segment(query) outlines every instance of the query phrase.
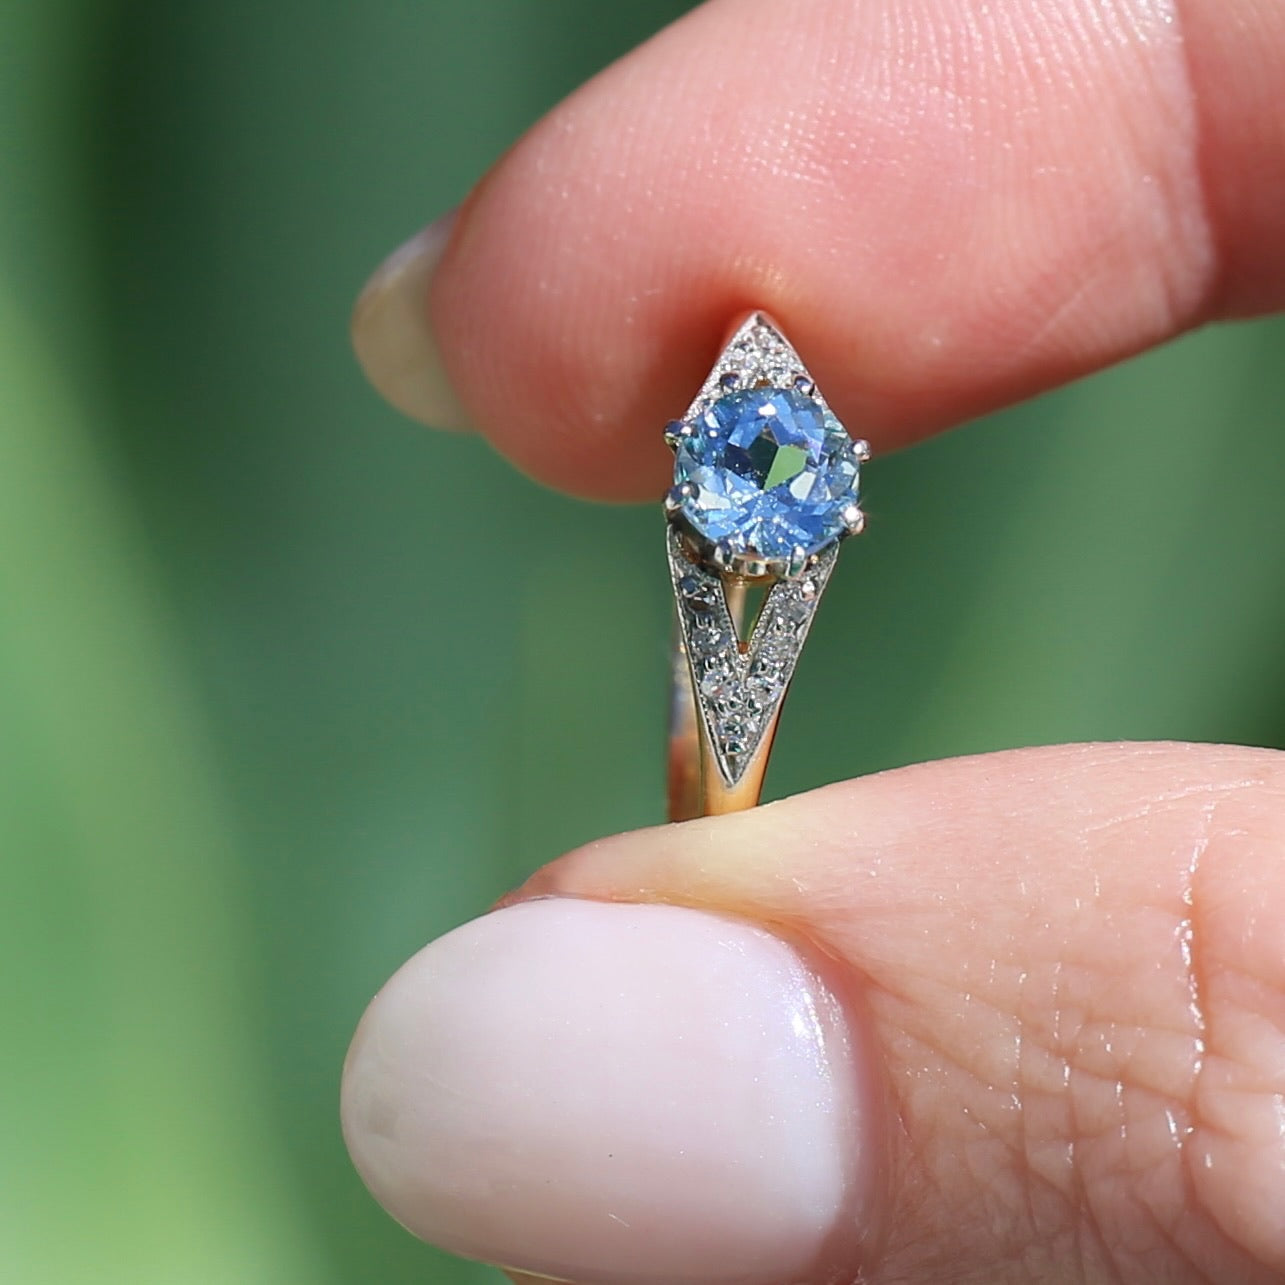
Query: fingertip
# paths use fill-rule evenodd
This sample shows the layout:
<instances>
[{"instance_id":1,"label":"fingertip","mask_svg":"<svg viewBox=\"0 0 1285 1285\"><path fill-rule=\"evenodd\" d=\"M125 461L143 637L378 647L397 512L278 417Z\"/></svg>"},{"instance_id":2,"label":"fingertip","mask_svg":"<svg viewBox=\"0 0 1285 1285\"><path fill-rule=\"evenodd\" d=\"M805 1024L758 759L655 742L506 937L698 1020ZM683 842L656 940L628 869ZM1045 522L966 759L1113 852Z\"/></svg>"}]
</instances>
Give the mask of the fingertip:
<instances>
[{"instance_id":1,"label":"fingertip","mask_svg":"<svg viewBox=\"0 0 1285 1285\"><path fill-rule=\"evenodd\" d=\"M412 1232L459 1253L545 1279L756 1285L825 1280L854 1265L868 1213L875 1125L862 1086L869 1074L861 1033L819 972L792 945L758 926L712 913L671 906L543 899L498 910L428 946L388 983L363 1018L346 1063L342 1098L344 1131L354 1162L377 1199Z\"/></svg>"}]
</instances>

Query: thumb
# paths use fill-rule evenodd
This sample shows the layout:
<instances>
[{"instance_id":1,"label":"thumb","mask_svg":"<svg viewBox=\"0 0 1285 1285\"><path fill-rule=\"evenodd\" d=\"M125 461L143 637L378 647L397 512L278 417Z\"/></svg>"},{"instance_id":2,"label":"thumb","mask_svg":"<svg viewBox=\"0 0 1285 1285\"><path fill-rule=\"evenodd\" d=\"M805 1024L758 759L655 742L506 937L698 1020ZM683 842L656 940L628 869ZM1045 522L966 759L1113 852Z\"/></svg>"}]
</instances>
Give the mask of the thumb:
<instances>
[{"instance_id":1,"label":"thumb","mask_svg":"<svg viewBox=\"0 0 1285 1285\"><path fill-rule=\"evenodd\" d=\"M871 1060L852 1048L851 1028L818 970L799 951L762 927L685 907L554 898L509 906L450 934L408 963L377 998L354 1042L345 1079L345 1122L356 1163L380 1201L415 1233L472 1257L574 1281L779 1281L803 1279L824 1263L823 1279L851 1258L864 1223L862 1178L874 1116L861 1094Z\"/></svg>"},{"instance_id":2,"label":"thumb","mask_svg":"<svg viewBox=\"0 0 1285 1285\"><path fill-rule=\"evenodd\" d=\"M1285 760L1271 752L1188 746L1093 746L1017 752L891 772L743 813L604 840L547 867L512 904L431 944L394 977L363 1018L346 1067L343 1107L349 1149L373 1193L411 1230L461 1253L541 1275L587 1283L1110 1280L1277 1281L1285 1274L1285 875L1281 862Z\"/></svg>"}]
</instances>

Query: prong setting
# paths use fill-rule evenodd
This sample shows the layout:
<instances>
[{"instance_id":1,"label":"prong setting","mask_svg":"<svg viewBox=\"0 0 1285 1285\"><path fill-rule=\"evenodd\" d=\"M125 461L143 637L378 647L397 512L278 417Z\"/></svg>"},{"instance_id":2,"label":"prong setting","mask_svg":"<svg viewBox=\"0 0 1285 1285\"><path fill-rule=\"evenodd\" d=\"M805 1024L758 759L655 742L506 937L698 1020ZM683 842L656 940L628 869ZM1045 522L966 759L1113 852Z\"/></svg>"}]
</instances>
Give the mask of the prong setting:
<instances>
[{"instance_id":1,"label":"prong setting","mask_svg":"<svg viewBox=\"0 0 1285 1285\"><path fill-rule=\"evenodd\" d=\"M672 519L681 513L685 501L694 498L697 489L690 483L684 482L671 487L664 500L664 507L666 515Z\"/></svg>"},{"instance_id":2,"label":"prong setting","mask_svg":"<svg viewBox=\"0 0 1285 1285\"><path fill-rule=\"evenodd\" d=\"M695 428L691 423L676 419L666 426L664 434L664 441L669 448L676 452L683 441L691 438L695 433Z\"/></svg>"},{"instance_id":3,"label":"prong setting","mask_svg":"<svg viewBox=\"0 0 1285 1285\"><path fill-rule=\"evenodd\" d=\"M849 536L860 534L865 529L866 517L860 507L854 504L844 508L841 515L846 531Z\"/></svg>"}]
</instances>

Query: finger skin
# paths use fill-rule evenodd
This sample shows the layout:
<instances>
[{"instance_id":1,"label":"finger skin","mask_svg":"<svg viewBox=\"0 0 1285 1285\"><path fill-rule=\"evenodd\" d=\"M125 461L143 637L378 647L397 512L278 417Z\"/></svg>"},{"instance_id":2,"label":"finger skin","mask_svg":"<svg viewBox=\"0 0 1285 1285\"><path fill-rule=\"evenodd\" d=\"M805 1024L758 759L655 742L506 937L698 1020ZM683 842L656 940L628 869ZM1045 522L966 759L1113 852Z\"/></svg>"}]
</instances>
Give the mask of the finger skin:
<instances>
[{"instance_id":1,"label":"finger skin","mask_svg":"<svg viewBox=\"0 0 1285 1285\"><path fill-rule=\"evenodd\" d=\"M642 499L661 493L669 466L659 427L686 408L735 313L759 305L779 318L847 426L883 450L1111 362L1211 317L1277 306L1285 288L1285 114L1278 109L1285 72L1285 7L1265 0L723 0L711 0L569 97L510 151L467 202L432 288L428 307L447 373L471 419L517 465L550 484L597 498Z\"/></svg>"},{"instance_id":2,"label":"finger skin","mask_svg":"<svg viewBox=\"0 0 1285 1285\"><path fill-rule=\"evenodd\" d=\"M884 1248L863 1270L870 1281L1277 1281L1285 1279L1285 781L1285 756L1267 751L1180 745L1098 745L1022 751L933 764L846 783L748 812L603 840L541 871L519 894L675 902L737 914L806 937L848 970L868 1005L874 1041L883 1054L901 1138L886 1177Z\"/></svg>"}]
</instances>

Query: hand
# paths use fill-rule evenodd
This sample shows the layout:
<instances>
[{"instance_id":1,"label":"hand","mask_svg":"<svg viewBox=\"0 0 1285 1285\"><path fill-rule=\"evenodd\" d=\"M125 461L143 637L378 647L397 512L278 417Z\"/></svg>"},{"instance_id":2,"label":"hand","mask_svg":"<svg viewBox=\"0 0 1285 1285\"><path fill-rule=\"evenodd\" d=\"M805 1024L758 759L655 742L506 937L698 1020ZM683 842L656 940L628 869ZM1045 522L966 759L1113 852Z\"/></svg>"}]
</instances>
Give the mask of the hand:
<instances>
[{"instance_id":1,"label":"hand","mask_svg":"<svg viewBox=\"0 0 1285 1285\"><path fill-rule=\"evenodd\" d=\"M1023 751L894 771L737 815L606 840L554 863L501 910L427 947L380 992L355 1039L344 1084L345 1131L358 1166L379 1199L413 1230L467 1255L580 1282L1025 1281L1285 1280L1285 761L1267 750L1137 744ZM473 424L537 478L590 496L654 499L670 463L656 430L699 382L728 320L749 305L775 313L843 417L883 450L1113 361L1201 322L1273 308L1285 300L1285 8L1256 0L869 0L713 0L578 91L491 172L452 224L431 229L379 273L358 307L354 337L367 371L398 405L432 423Z\"/></svg>"}]
</instances>

